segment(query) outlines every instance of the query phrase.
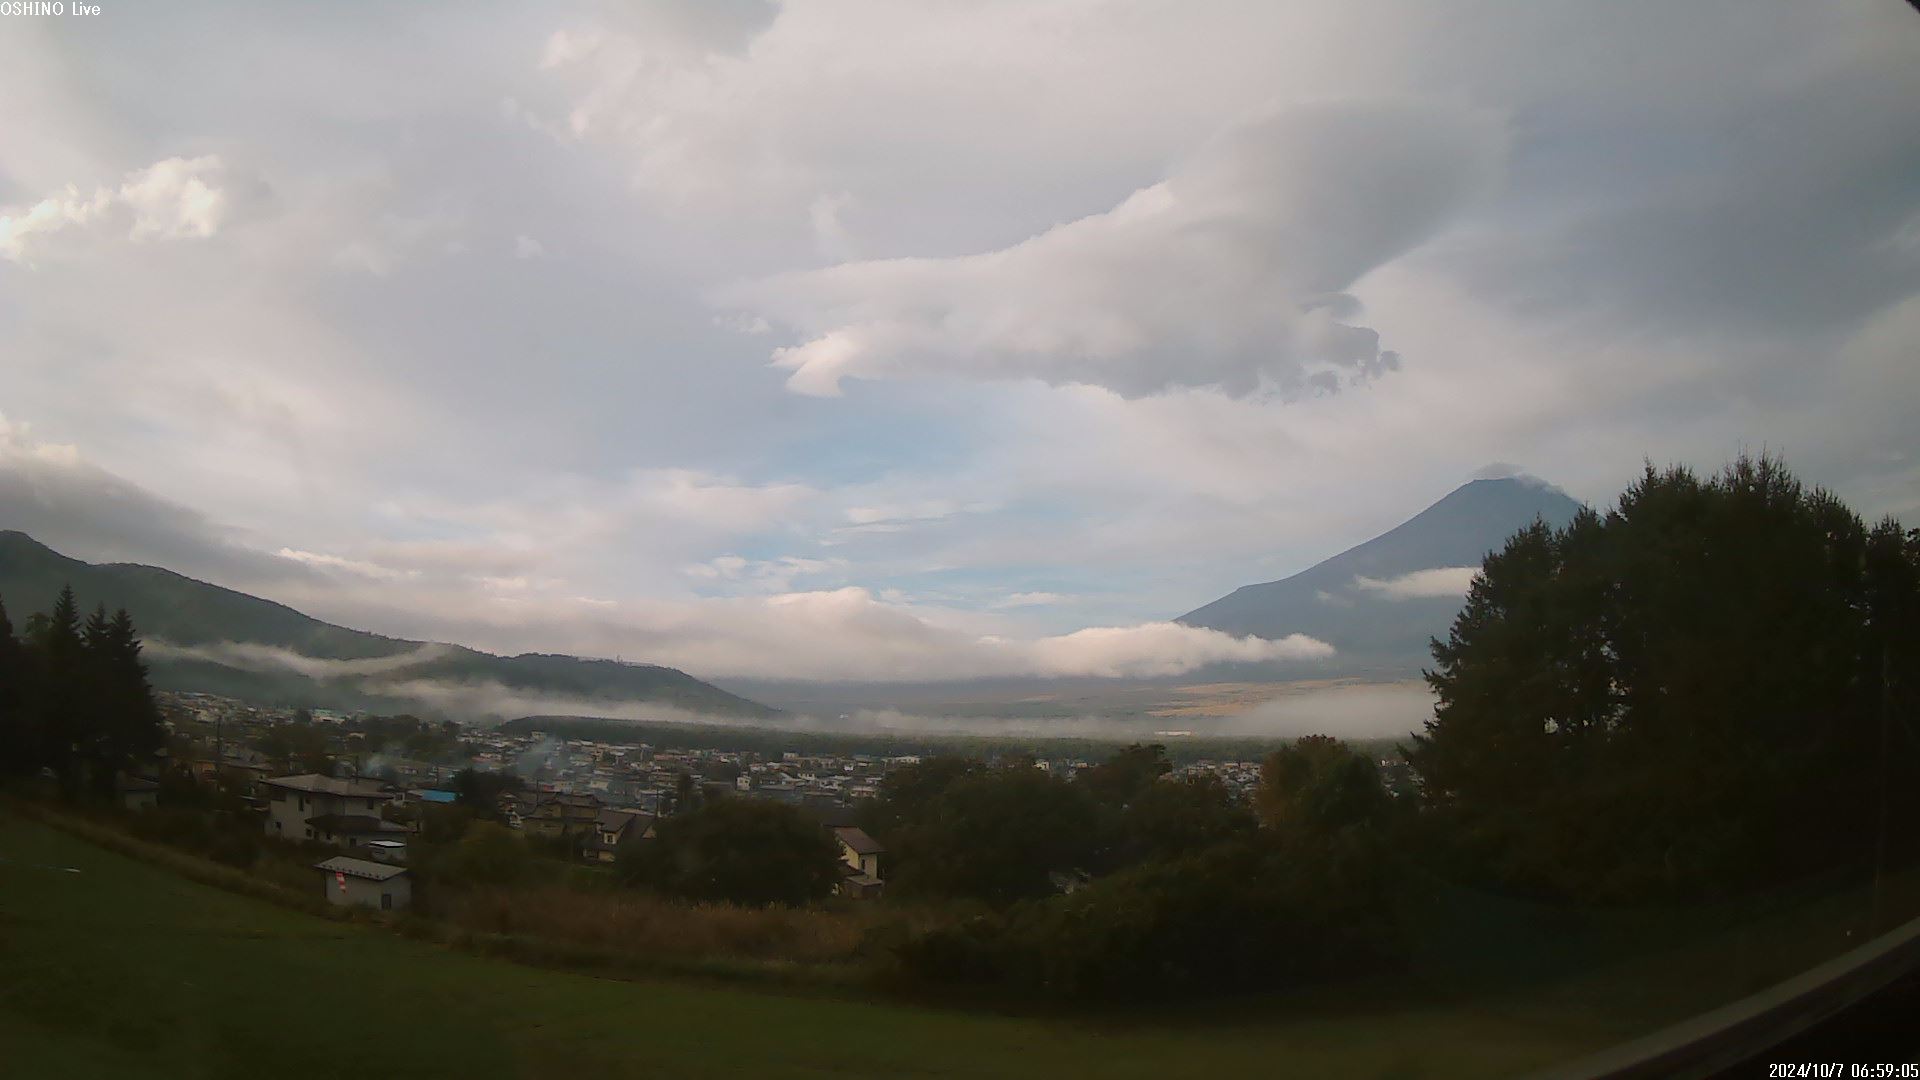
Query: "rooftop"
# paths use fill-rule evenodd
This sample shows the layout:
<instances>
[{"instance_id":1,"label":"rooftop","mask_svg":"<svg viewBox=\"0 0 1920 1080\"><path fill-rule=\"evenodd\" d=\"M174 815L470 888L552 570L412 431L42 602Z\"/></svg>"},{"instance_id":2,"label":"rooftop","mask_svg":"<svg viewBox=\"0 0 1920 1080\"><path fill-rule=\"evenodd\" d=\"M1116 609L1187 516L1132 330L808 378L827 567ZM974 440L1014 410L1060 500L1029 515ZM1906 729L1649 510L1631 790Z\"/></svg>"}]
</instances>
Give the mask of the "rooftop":
<instances>
[{"instance_id":1,"label":"rooftop","mask_svg":"<svg viewBox=\"0 0 1920 1080\"><path fill-rule=\"evenodd\" d=\"M380 781L361 778L342 779L311 773L263 779L261 782L271 786L306 792L342 796L372 798L389 798L391 793L386 784Z\"/></svg>"},{"instance_id":2,"label":"rooftop","mask_svg":"<svg viewBox=\"0 0 1920 1080\"><path fill-rule=\"evenodd\" d=\"M601 809L597 819L597 826L604 831L617 832L636 824L642 832L653 822L654 815L635 809L609 809Z\"/></svg>"},{"instance_id":3,"label":"rooftop","mask_svg":"<svg viewBox=\"0 0 1920 1080\"><path fill-rule=\"evenodd\" d=\"M315 864L313 868L328 873L341 873L349 876L375 881L386 881L409 872L405 867L342 856L337 856Z\"/></svg>"},{"instance_id":4,"label":"rooftop","mask_svg":"<svg viewBox=\"0 0 1920 1080\"><path fill-rule=\"evenodd\" d=\"M857 855L883 854L886 848L859 827L837 827L832 830L838 839Z\"/></svg>"}]
</instances>

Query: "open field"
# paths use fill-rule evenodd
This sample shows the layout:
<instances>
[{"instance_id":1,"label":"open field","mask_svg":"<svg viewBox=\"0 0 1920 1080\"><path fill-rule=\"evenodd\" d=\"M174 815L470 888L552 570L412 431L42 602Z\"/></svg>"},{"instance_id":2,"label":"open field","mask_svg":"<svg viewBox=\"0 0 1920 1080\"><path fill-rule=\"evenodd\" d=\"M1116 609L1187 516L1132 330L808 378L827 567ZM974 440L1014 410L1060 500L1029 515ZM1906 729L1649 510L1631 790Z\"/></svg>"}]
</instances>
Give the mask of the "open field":
<instances>
[{"instance_id":1,"label":"open field","mask_svg":"<svg viewBox=\"0 0 1920 1080\"><path fill-rule=\"evenodd\" d=\"M370 1066L387 1075L484 1077L647 1076L1061 1076L1095 1071L1120 1078L1211 1074L1396 1077L1504 1075L1587 1049L1607 1039L1592 1025L1571 1032L1493 1013L1428 1008L1333 1015L1298 1007L1281 1019L1090 1024L777 994L680 981L621 982L518 966L400 938L384 930L317 919L193 883L14 816L0 819L0 1033L10 1075L26 1077L339 1077Z\"/></svg>"}]
</instances>

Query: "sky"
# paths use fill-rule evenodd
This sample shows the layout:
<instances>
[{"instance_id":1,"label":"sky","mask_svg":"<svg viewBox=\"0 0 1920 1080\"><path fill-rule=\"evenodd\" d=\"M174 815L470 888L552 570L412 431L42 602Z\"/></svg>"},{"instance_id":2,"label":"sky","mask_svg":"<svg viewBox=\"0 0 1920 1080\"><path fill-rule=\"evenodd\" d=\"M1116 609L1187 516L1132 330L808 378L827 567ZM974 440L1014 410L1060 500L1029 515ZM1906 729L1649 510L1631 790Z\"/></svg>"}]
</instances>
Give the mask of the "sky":
<instances>
[{"instance_id":1,"label":"sky","mask_svg":"<svg viewBox=\"0 0 1920 1080\"><path fill-rule=\"evenodd\" d=\"M1742 452L1772 452L1867 515L1920 516L1920 15L1899 0L1529 3L771 0L286 5L102 2L99 15L0 17L0 520L79 558L156 563L363 629L506 651L565 651L671 664L708 677L862 680L1180 674L1220 660L1312 658L1324 644L1235 638L1166 621L1241 585L1285 576L1395 525L1479 473L1519 468L1603 506L1649 461L1715 468Z\"/></svg>"}]
</instances>

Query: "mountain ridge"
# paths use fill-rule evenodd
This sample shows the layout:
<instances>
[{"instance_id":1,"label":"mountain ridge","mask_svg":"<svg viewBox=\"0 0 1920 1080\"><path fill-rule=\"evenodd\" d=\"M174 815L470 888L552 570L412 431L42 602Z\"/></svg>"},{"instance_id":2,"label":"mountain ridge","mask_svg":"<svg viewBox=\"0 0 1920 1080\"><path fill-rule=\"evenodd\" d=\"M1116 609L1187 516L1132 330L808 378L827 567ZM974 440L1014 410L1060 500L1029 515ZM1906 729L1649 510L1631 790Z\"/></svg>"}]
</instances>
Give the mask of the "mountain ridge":
<instances>
[{"instance_id":1,"label":"mountain ridge","mask_svg":"<svg viewBox=\"0 0 1920 1080\"><path fill-rule=\"evenodd\" d=\"M165 568L133 563L90 563L64 555L19 530L0 530L0 599L13 599L8 611L16 625L51 601L63 585L71 584L82 607L127 608L149 644L148 659L155 686L168 690L199 690L279 704L391 709L446 715L472 714L519 715L515 708L487 709L483 699L518 700L550 697L577 703L659 706L689 712L761 719L777 712L670 667L537 652L501 655L454 644L390 637L325 622L278 602L192 578ZM385 670L366 672L368 662L393 661ZM297 664L276 650L312 663Z\"/></svg>"}]
</instances>

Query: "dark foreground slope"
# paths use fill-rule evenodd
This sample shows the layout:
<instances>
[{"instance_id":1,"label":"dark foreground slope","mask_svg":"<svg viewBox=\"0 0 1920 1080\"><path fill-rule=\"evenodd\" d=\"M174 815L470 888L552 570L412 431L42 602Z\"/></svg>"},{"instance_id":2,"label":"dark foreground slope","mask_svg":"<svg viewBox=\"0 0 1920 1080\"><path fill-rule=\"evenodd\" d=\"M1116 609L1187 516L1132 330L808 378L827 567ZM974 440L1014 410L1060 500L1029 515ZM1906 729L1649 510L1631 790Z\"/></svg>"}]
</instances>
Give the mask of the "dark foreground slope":
<instances>
[{"instance_id":1,"label":"dark foreground slope","mask_svg":"<svg viewBox=\"0 0 1920 1080\"><path fill-rule=\"evenodd\" d=\"M1053 1021L747 990L691 981L623 981L525 967L401 938L376 928L325 921L199 885L13 816L0 806L0 1033L7 1075L53 1080L103 1077L329 1079L364 1071L415 1078L594 1077L1014 1077L1107 1076L1485 1077L1510 1075L1602 1045L1609 1034L1590 1025L1541 1024L1536 1018L1413 1006L1299 1003L1228 1018L1212 1010L1103 1023Z\"/></svg>"}]
</instances>

